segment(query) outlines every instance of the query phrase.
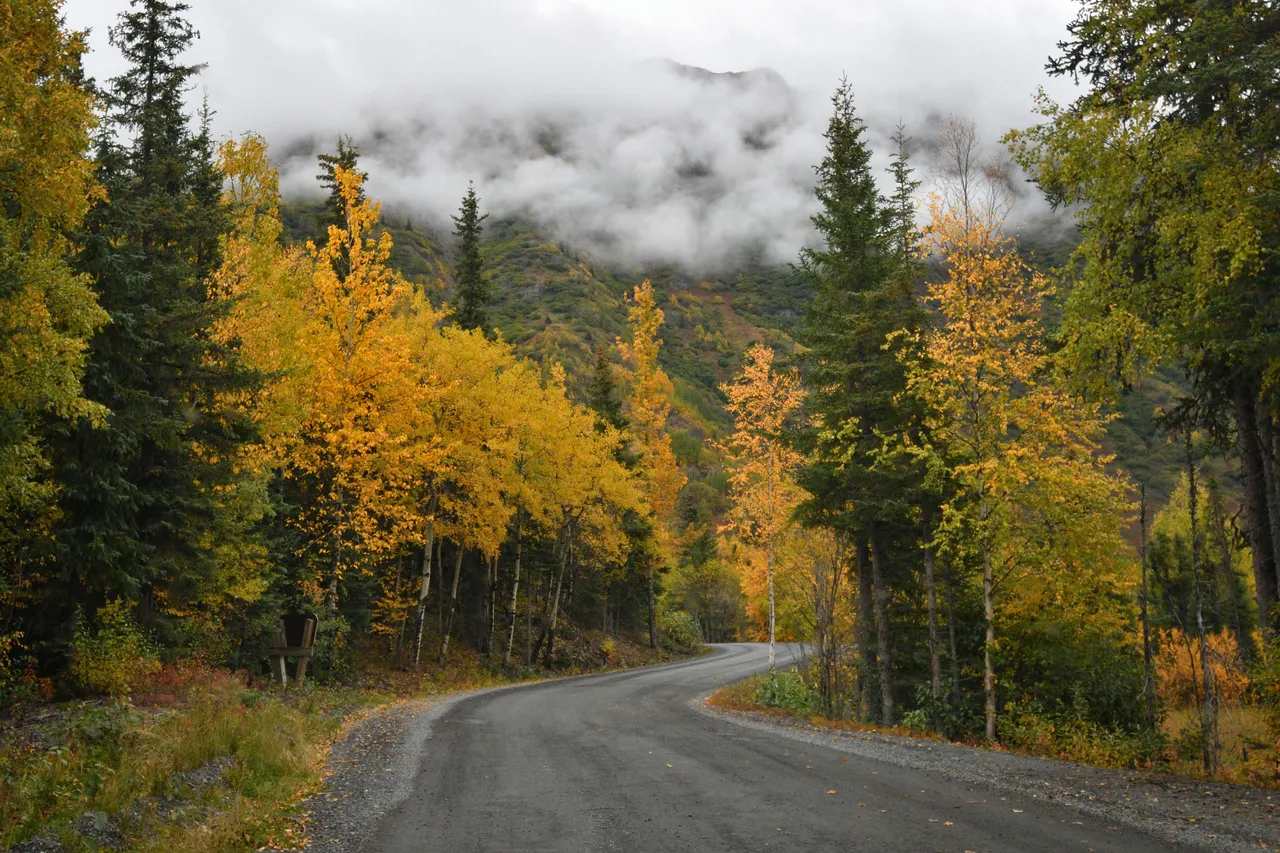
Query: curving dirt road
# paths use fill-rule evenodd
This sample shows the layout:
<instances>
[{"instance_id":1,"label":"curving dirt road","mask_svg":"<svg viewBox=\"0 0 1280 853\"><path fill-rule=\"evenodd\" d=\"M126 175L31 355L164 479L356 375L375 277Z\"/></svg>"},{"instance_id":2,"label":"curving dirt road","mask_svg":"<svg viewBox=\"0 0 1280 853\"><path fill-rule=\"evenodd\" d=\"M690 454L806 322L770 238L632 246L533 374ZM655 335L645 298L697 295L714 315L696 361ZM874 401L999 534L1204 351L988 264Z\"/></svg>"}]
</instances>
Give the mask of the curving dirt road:
<instances>
[{"instance_id":1,"label":"curving dirt road","mask_svg":"<svg viewBox=\"0 0 1280 853\"><path fill-rule=\"evenodd\" d=\"M462 699L436 716L407 796L381 819L366 849L386 853L477 851L968 851L1022 853L1029 851L1145 851L1201 849L1185 837L1177 844L1027 791L1009 791L924 767L907 767L833 747L834 736L785 737L768 725L741 725L698 709L697 700L712 690L767 667L767 648L759 645L723 645L711 656L669 666L488 692Z\"/></svg>"}]
</instances>

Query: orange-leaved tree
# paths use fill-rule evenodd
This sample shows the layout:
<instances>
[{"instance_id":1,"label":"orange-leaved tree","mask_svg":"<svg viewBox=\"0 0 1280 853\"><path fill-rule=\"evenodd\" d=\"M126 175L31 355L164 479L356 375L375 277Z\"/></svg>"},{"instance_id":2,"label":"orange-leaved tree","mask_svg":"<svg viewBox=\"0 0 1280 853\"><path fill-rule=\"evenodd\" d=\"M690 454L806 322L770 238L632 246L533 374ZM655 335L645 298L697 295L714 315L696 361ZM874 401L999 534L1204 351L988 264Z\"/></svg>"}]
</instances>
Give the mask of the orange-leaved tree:
<instances>
[{"instance_id":1,"label":"orange-leaved tree","mask_svg":"<svg viewBox=\"0 0 1280 853\"><path fill-rule=\"evenodd\" d=\"M804 393L798 373L793 369L778 372L774 368L774 350L758 343L748 350L742 373L732 382L721 386L728 400L726 408L734 418L736 430L724 446L731 474L730 479L732 506L727 527L746 543L762 552L765 560L768 602L769 667L775 664L776 616L774 586L775 553L779 542L792 522L792 517L804 494L793 478L804 458L784 441L784 430L793 425L803 405Z\"/></svg>"}]
</instances>

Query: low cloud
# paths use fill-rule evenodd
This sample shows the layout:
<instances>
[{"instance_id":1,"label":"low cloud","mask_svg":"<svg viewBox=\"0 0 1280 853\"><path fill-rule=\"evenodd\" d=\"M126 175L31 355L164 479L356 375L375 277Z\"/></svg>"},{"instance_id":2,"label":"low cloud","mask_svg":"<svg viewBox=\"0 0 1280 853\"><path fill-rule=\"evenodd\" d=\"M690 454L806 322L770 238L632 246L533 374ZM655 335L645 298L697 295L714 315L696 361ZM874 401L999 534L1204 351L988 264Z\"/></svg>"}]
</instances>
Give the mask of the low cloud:
<instances>
[{"instance_id":1,"label":"low cloud","mask_svg":"<svg viewBox=\"0 0 1280 853\"><path fill-rule=\"evenodd\" d=\"M484 209L496 215L528 214L543 222L559 240L616 263L674 262L695 269L712 269L746 248L761 247L772 261L789 261L811 237L813 165L822 157L830 94L843 70L849 73L880 169L887 164L888 137L901 119L922 143L939 115L951 112L973 115L991 143L1009 127L1030 123L1030 94L1043 77L1036 72L1071 13L1069 0L978 0L964 5L942 0L869 0L856 12L833 0L674 3L666 0L480 0L416 3L399 0L196 1L191 17L203 36L192 57L209 63L202 80L216 109L219 133L256 130L267 136L281 165L286 193L315 193L315 152L332 148L337 133L351 134L363 151L371 192L389 207L445 228L469 180L475 181ZM119 59L104 41L110 15L101 0L69 0L66 13L72 26L94 26L90 71L101 78L117 71ZM717 68L761 69L737 75L710 75L657 58L667 56ZM1022 217L1029 220L1043 212L1030 191ZM927 170L926 145L917 165Z\"/></svg>"}]
</instances>

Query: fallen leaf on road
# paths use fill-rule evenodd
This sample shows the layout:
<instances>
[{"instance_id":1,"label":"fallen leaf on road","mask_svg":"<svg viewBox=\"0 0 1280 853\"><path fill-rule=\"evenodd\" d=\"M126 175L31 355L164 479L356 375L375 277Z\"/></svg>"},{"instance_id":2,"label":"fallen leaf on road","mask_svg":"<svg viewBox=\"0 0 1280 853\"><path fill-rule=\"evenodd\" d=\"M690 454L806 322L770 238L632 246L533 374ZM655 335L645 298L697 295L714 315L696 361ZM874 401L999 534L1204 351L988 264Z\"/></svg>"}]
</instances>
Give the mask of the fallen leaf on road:
<instances>
[{"instance_id":1,"label":"fallen leaf on road","mask_svg":"<svg viewBox=\"0 0 1280 853\"><path fill-rule=\"evenodd\" d=\"M1023 813L1023 809L1013 809L1011 810L1015 813Z\"/></svg>"},{"instance_id":2,"label":"fallen leaf on road","mask_svg":"<svg viewBox=\"0 0 1280 853\"><path fill-rule=\"evenodd\" d=\"M834 789L827 791L827 794L832 795L836 794L838 792Z\"/></svg>"}]
</instances>

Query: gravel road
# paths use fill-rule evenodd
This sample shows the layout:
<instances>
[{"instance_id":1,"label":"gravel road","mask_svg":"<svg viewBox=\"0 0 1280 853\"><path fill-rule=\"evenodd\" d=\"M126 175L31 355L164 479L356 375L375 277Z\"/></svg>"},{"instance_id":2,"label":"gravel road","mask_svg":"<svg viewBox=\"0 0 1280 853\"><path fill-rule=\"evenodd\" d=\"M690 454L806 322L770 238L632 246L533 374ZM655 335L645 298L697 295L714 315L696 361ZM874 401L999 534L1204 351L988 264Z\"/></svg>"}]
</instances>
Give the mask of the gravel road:
<instances>
[{"instance_id":1,"label":"gravel road","mask_svg":"<svg viewBox=\"0 0 1280 853\"><path fill-rule=\"evenodd\" d=\"M1280 793L1123 773L904 738L825 730L748 714L712 712L701 701L710 691L767 667L767 648L735 643L708 657L661 667L408 702L359 723L334 751L332 778L312 806L309 849L331 853L430 853L434 851L752 851L757 850L962 851L1079 851L1254 850L1280 847Z\"/></svg>"}]
</instances>

